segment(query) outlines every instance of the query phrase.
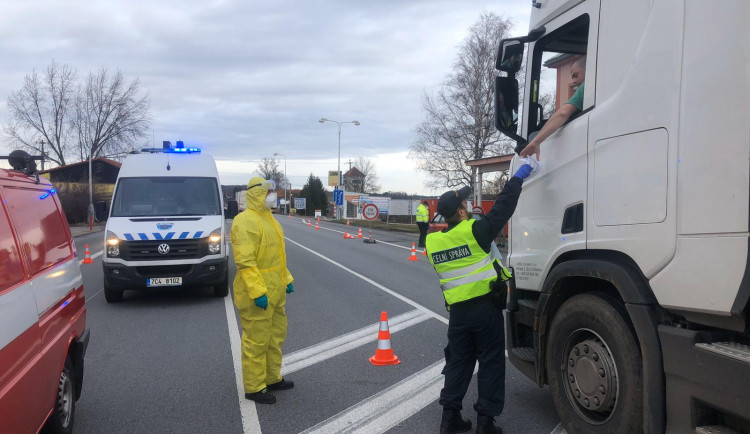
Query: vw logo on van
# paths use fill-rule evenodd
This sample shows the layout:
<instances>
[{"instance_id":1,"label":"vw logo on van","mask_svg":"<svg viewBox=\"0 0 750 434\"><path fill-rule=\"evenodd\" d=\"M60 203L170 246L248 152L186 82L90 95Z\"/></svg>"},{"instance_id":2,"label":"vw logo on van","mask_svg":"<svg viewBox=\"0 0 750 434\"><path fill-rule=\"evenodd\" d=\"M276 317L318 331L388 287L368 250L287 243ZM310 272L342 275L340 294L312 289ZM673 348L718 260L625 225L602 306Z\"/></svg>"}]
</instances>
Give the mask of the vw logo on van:
<instances>
[{"instance_id":1,"label":"vw logo on van","mask_svg":"<svg viewBox=\"0 0 750 434\"><path fill-rule=\"evenodd\" d=\"M173 227L173 223L158 223L156 226L158 230L167 230L172 228Z\"/></svg>"},{"instance_id":2,"label":"vw logo on van","mask_svg":"<svg viewBox=\"0 0 750 434\"><path fill-rule=\"evenodd\" d=\"M164 243L159 245L157 250L158 250L159 253L164 255L168 254L170 250L170 246L168 244Z\"/></svg>"}]
</instances>

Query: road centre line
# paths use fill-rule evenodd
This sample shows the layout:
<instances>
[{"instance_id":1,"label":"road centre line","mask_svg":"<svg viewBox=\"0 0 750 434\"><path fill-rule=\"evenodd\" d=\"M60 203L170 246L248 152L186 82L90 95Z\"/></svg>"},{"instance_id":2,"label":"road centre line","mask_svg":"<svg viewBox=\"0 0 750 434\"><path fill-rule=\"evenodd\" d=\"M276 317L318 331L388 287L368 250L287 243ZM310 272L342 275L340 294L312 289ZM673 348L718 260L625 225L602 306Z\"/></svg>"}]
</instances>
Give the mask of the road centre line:
<instances>
[{"instance_id":1,"label":"road centre line","mask_svg":"<svg viewBox=\"0 0 750 434\"><path fill-rule=\"evenodd\" d=\"M441 372L446 360L442 359L437 362L397 383L305 431L302 433L363 433L384 432L401 422L407 419L437 399L443 386L443 377Z\"/></svg>"},{"instance_id":2,"label":"road centre line","mask_svg":"<svg viewBox=\"0 0 750 434\"><path fill-rule=\"evenodd\" d=\"M567 434L567 432L561 423L557 425L551 433L552 434Z\"/></svg>"},{"instance_id":3,"label":"road centre line","mask_svg":"<svg viewBox=\"0 0 750 434\"><path fill-rule=\"evenodd\" d=\"M409 247L399 245L380 240L375 240L379 243L385 244L391 246L400 248L408 250L412 249ZM341 231L324 227L323 226L319 226L321 230L322 229L334 232L341 233L341 234L346 233L345 231Z\"/></svg>"},{"instance_id":4,"label":"road centre line","mask_svg":"<svg viewBox=\"0 0 750 434\"><path fill-rule=\"evenodd\" d=\"M285 236L286 240L323 259L359 278L381 290L397 298L421 311L446 324L448 324L448 319L439 314L416 302L386 287L363 275L327 257Z\"/></svg>"},{"instance_id":5,"label":"road centre line","mask_svg":"<svg viewBox=\"0 0 750 434\"><path fill-rule=\"evenodd\" d=\"M355 331L316 345L283 356L282 374L286 375L312 365L378 340L379 322ZM416 309L389 319L389 328L391 333L403 330L411 326L432 318L420 310Z\"/></svg>"},{"instance_id":6,"label":"road centre line","mask_svg":"<svg viewBox=\"0 0 750 434\"><path fill-rule=\"evenodd\" d=\"M91 258L92 260L99 257L100 256L102 256L104 252L103 250L91 255ZM80 260L79 261L79 265L82 265L85 258Z\"/></svg>"},{"instance_id":7,"label":"road centre line","mask_svg":"<svg viewBox=\"0 0 750 434\"><path fill-rule=\"evenodd\" d=\"M243 433L248 434L262 433L256 407L253 401L245 399L244 394L244 386L242 374L240 347L241 347L239 331L232 296L228 295L224 299L231 350L237 390L239 402L239 406L243 429Z\"/></svg>"}]
</instances>

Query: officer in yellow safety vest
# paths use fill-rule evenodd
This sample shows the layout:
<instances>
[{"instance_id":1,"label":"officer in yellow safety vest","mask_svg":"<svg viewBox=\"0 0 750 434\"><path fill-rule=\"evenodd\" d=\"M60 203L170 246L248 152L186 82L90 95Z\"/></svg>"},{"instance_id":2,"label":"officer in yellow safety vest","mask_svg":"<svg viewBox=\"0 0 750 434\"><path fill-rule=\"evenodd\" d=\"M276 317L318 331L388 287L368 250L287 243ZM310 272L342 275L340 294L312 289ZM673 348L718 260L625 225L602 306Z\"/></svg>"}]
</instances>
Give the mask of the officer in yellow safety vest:
<instances>
[{"instance_id":1,"label":"officer in yellow safety vest","mask_svg":"<svg viewBox=\"0 0 750 434\"><path fill-rule=\"evenodd\" d=\"M427 235L426 248L430 262L437 272L445 302L450 314L448 330L448 343L445 349L446 364L442 372L446 379L438 401L443 407L440 433L459 433L471 430L472 423L461 416L462 402L472 377L475 364L479 360L478 381L478 399L473 408L478 413L476 433L502 433L502 429L494 425L494 418L502 413L504 405L505 379L505 352L503 311L506 302L507 286L505 282L511 275L491 254L491 245L513 213L520 195L523 181L532 171L531 166L524 164L507 183L490 211L480 220L473 220L466 201L472 191L469 187L447 192L440 196L436 210L447 219L448 229Z\"/></svg>"},{"instance_id":2,"label":"officer in yellow safety vest","mask_svg":"<svg viewBox=\"0 0 750 434\"><path fill-rule=\"evenodd\" d=\"M416 220L420 233L418 245L419 248L425 248L425 241L428 229L429 229L429 210L427 206L428 202L426 200L421 202L416 211Z\"/></svg>"}]
</instances>

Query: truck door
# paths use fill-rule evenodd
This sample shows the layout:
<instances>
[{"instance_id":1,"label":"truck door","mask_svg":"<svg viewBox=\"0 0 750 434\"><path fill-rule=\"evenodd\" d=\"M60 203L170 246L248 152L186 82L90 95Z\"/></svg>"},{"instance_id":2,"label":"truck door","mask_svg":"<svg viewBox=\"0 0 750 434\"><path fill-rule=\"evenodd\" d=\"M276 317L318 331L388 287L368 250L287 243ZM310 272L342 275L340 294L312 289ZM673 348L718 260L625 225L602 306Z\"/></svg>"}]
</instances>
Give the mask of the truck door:
<instances>
[{"instance_id":1,"label":"truck door","mask_svg":"<svg viewBox=\"0 0 750 434\"><path fill-rule=\"evenodd\" d=\"M529 45L525 85L523 119L521 135L531 140L543 127L552 114L570 101L577 89L571 76L573 63L585 61L585 76L583 96L579 110L570 120L542 143L540 158L543 168L539 175L525 181L521 198L511 223L511 254L509 263L514 267L518 287L524 289L541 289L544 277L555 258L567 251L586 248L585 210L587 205L587 182L588 166L587 151L589 114L595 103L596 62L599 10L599 1L585 1L544 24L545 35ZM516 159L513 166L519 167Z\"/></svg>"}]
</instances>

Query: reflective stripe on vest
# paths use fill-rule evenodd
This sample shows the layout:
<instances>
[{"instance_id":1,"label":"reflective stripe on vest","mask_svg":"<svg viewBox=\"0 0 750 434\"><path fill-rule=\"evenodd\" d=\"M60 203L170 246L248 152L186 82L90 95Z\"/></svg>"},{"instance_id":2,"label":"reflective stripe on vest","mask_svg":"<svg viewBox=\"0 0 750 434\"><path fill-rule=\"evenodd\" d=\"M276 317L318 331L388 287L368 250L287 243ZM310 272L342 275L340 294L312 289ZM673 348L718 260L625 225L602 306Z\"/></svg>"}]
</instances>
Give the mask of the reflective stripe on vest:
<instances>
[{"instance_id":1,"label":"reflective stripe on vest","mask_svg":"<svg viewBox=\"0 0 750 434\"><path fill-rule=\"evenodd\" d=\"M467 220L460 223L447 232L437 232L427 235L426 246L428 258L438 274L444 297L448 305L478 297L491 292L490 283L498 279L498 274L493 265L495 261L489 253L483 251L474 237L472 230L475 220Z\"/></svg>"}]
</instances>

